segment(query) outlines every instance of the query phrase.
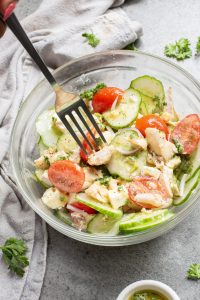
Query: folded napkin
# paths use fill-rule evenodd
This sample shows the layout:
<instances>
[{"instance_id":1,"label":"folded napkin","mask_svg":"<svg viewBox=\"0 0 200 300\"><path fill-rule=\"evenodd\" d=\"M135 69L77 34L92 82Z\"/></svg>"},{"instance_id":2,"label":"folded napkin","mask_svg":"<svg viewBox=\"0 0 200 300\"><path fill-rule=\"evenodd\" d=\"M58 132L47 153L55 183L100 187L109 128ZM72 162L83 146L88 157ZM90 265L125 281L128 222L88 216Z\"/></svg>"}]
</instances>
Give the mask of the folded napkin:
<instances>
[{"instance_id":1,"label":"folded napkin","mask_svg":"<svg viewBox=\"0 0 200 300\"><path fill-rule=\"evenodd\" d=\"M23 278L19 278L8 271L6 266L2 260L0 260L0 299L25 300L23 299L33 300L39 298L45 272L46 262L47 234L45 224L32 210L26 203L18 191L12 176L8 159L9 138L13 124L15 118L20 105L31 90L42 77L40 72L22 47L9 30L6 34L0 41L0 118L0 228L0 244L4 243L6 239L12 236L22 238L26 241L28 248L28 256L30 263ZM37 11L22 21L22 24L37 49L49 67L54 69L73 58L97 51L112 49L121 49L141 36L142 32L141 25L137 22L129 19L125 12L120 8L112 8L122 4L124 0L55 0L44 0ZM100 39L100 43L96 48L92 48L85 40L82 36L83 32L92 32Z\"/></svg>"}]
</instances>

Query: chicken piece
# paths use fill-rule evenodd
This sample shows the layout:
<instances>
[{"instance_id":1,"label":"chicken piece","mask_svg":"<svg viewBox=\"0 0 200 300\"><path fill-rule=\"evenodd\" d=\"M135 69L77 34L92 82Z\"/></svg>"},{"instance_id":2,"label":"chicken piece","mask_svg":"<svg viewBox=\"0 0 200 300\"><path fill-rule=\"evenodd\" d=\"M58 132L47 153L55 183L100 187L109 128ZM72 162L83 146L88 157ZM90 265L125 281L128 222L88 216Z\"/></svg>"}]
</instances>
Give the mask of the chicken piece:
<instances>
[{"instance_id":1,"label":"chicken piece","mask_svg":"<svg viewBox=\"0 0 200 300\"><path fill-rule=\"evenodd\" d=\"M80 155L80 149L78 148L77 150L72 152L68 158L68 159L74 163L75 163L79 164L80 162L80 158L81 160Z\"/></svg>"},{"instance_id":2,"label":"chicken piece","mask_svg":"<svg viewBox=\"0 0 200 300\"><path fill-rule=\"evenodd\" d=\"M51 164L57 161L62 160L68 159L68 155L62 150L63 151L59 151L47 156L49 160L50 164Z\"/></svg>"},{"instance_id":3,"label":"chicken piece","mask_svg":"<svg viewBox=\"0 0 200 300\"><path fill-rule=\"evenodd\" d=\"M48 174L48 170L45 170L41 176L41 181L47 185L47 186L51 187L52 185L52 184L49 179Z\"/></svg>"},{"instance_id":4,"label":"chicken piece","mask_svg":"<svg viewBox=\"0 0 200 300\"><path fill-rule=\"evenodd\" d=\"M72 226L79 230L79 231L86 230L87 226L87 225L89 222L93 217L93 215L88 215L87 213L83 212L72 212L71 215L72 222Z\"/></svg>"},{"instance_id":5,"label":"chicken piece","mask_svg":"<svg viewBox=\"0 0 200 300\"><path fill-rule=\"evenodd\" d=\"M115 136L114 132L112 132L107 130L103 132L102 133L106 140L107 144L110 144L112 140Z\"/></svg>"},{"instance_id":6,"label":"chicken piece","mask_svg":"<svg viewBox=\"0 0 200 300\"><path fill-rule=\"evenodd\" d=\"M147 128L145 131L148 144L150 147L150 149L158 155L162 156L165 162L167 162L173 157L176 152L177 154L177 150L174 144L166 140L166 138L164 132L162 132L155 128Z\"/></svg>"},{"instance_id":7,"label":"chicken piece","mask_svg":"<svg viewBox=\"0 0 200 300\"><path fill-rule=\"evenodd\" d=\"M166 101L166 105L164 111L161 116L161 117L166 123L170 124L170 122L175 122L179 120L179 118L174 108L173 102L172 99L172 89L173 88L169 87L168 91L167 91L165 99Z\"/></svg>"},{"instance_id":8,"label":"chicken piece","mask_svg":"<svg viewBox=\"0 0 200 300\"><path fill-rule=\"evenodd\" d=\"M170 168L166 166L164 166L161 174L159 178L159 182L166 192L168 197L171 198L173 197L173 194L171 186L172 185L173 177L173 169Z\"/></svg>"},{"instance_id":9,"label":"chicken piece","mask_svg":"<svg viewBox=\"0 0 200 300\"><path fill-rule=\"evenodd\" d=\"M147 162L151 165L157 166L156 167L157 169L162 170L162 169L164 165L163 157L161 156L156 155L154 152L150 152L150 150L147 155Z\"/></svg>"},{"instance_id":10,"label":"chicken piece","mask_svg":"<svg viewBox=\"0 0 200 300\"><path fill-rule=\"evenodd\" d=\"M112 154L113 154L114 150L113 146L105 146L105 147L98 151L93 153L92 154L88 156L88 164L92 165L97 166L108 163L111 158Z\"/></svg>"},{"instance_id":11,"label":"chicken piece","mask_svg":"<svg viewBox=\"0 0 200 300\"><path fill-rule=\"evenodd\" d=\"M146 176L150 176L155 178L158 179L161 173L160 170L159 170L156 168L147 166L143 166L141 169L141 175Z\"/></svg>"},{"instance_id":12,"label":"chicken piece","mask_svg":"<svg viewBox=\"0 0 200 300\"><path fill-rule=\"evenodd\" d=\"M82 188L82 190L84 190L90 186L91 186L94 181L99 178L103 176L102 175L101 171L96 170L95 168L89 167L83 167L83 170L85 174L85 179L84 184Z\"/></svg>"},{"instance_id":13,"label":"chicken piece","mask_svg":"<svg viewBox=\"0 0 200 300\"><path fill-rule=\"evenodd\" d=\"M164 200L161 194L155 193L138 193L134 198L136 203L143 205L152 205L152 206L157 208L161 207L164 203Z\"/></svg>"},{"instance_id":14,"label":"chicken piece","mask_svg":"<svg viewBox=\"0 0 200 300\"><path fill-rule=\"evenodd\" d=\"M60 192L57 188L52 187L48 189L44 192L44 193L41 199L42 199L42 202L47 206L52 209L59 209L65 206L68 201L68 199L66 195Z\"/></svg>"},{"instance_id":15,"label":"chicken piece","mask_svg":"<svg viewBox=\"0 0 200 300\"><path fill-rule=\"evenodd\" d=\"M134 149L141 150L146 150L147 148L147 142L145 138L139 137L137 138L135 138L131 139L130 137L130 141Z\"/></svg>"},{"instance_id":16,"label":"chicken piece","mask_svg":"<svg viewBox=\"0 0 200 300\"><path fill-rule=\"evenodd\" d=\"M178 166L181 162L181 160L179 156L177 156L173 157L171 160L170 159L166 165L168 167L172 169L175 169L177 166L178 168Z\"/></svg>"},{"instance_id":17,"label":"chicken piece","mask_svg":"<svg viewBox=\"0 0 200 300\"><path fill-rule=\"evenodd\" d=\"M95 181L89 188L85 190L85 193L89 196L99 201L100 202L104 203L108 203L108 189L98 181Z\"/></svg>"},{"instance_id":18,"label":"chicken piece","mask_svg":"<svg viewBox=\"0 0 200 300\"><path fill-rule=\"evenodd\" d=\"M48 158L45 158L42 154L42 156L35 160L34 161L34 165L36 169L38 169L45 170L49 168L49 162Z\"/></svg>"}]
</instances>

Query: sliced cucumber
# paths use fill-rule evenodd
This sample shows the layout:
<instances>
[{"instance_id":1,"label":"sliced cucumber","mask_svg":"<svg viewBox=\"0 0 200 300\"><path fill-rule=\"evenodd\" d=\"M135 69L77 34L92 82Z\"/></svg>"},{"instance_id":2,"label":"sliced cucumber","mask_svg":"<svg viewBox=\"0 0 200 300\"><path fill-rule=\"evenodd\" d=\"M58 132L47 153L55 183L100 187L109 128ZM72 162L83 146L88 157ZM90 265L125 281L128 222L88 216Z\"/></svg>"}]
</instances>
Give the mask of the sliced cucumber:
<instances>
[{"instance_id":1,"label":"sliced cucumber","mask_svg":"<svg viewBox=\"0 0 200 300\"><path fill-rule=\"evenodd\" d=\"M187 201L196 188L200 182L200 170L198 170L193 177L190 177L190 180L186 182L184 190L184 192L183 196L176 198L175 199L173 202L174 205L177 206L182 204Z\"/></svg>"},{"instance_id":2,"label":"sliced cucumber","mask_svg":"<svg viewBox=\"0 0 200 300\"><path fill-rule=\"evenodd\" d=\"M131 81L130 89L131 88L133 88L141 93L146 96L152 98L158 97L161 101L162 100L166 97L165 96L164 90L162 82L153 77L151 77L147 75L145 75L137 78Z\"/></svg>"},{"instance_id":3,"label":"sliced cucumber","mask_svg":"<svg viewBox=\"0 0 200 300\"><path fill-rule=\"evenodd\" d=\"M80 202L96 210L105 215L109 216L113 218L120 218L122 215L122 211L120 210L116 210L111 207L111 206L104 204L99 203L99 202L83 193L79 193L78 195L77 193L76 199Z\"/></svg>"},{"instance_id":4,"label":"sliced cucumber","mask_svg":"<svg viewBox=\"0 0 200 300\"><path fill-rule=\"evenodd\" d=\"M36 122L36 127L37 131L41 137L42 140L44 145L48 147L51 147L56 145L59 135L57 134L56 133L52 126L52 117L54 116L55 112L54 110L46 110L39 116Z\"/></svg>"},{"instance_id":5,"label":"sliced cucumber","mask_svg":"<svg viewBox=\"0 0 200 300\"><path fill-rule=\"evenodd\" d=\"M131 233L143 231L154 227L158 225L160 225L165 222L172 218L174 215L174 213L170 211L168 211L168 213L163 215L158 218L154 220L152 220L148 222L144 222L138 223L138 225L132 227L120 229L121 232L125 234L131 234Z\"/></svg>"},{"instance_id":6,"label":"sliced cucumber","mask_svg":"<svg viewBox=\"0 0 200 300\"><path fill-rule=\"evenodd\" d=\"M144 212L134 213L128 214L128 215L123 217L121 221L119 226L120 228L120 230L136 227L141 224L143 225L146 223L156 221L161 219L166 215L169 213L168 209L165 209L161 210L156 210L150 213L148 212Z\"/></svg>"},{"instance_id":7,"label":"sliced cucumber","mask_svg":"<svg viewBox=\"0 0 200 300\"><path fill-rule=\"evenodd\" d=\"M37 180L43 187L48 188L52 186L53 185L47 184L47 182L45 182L42 178L43 173L44 175L44 170L38 169L36 169L35 174Z\"/></svg>"},{"instance_id":8,"label":"sliced cucumber","mask_svg":"<svg viewBox=\"0 0 200 300\"><path fill-rule=\"evenodd\" d=\"M189 182L196 174L200 169L200 143L197 148L193 154L192 153L191 159L190 159L193 166L192 165L192 169L191 171L188 175L187 180L186 178L186 182Z\"/></svg>"},{"instance_id":9,"label":"sliced cucumber","mask_svg":"<svg viewBox=\"0 0 200 300\"><path fill-rule=\"evenodd\" d=\"M136 131L129 129L131 130L125 130L117 133L113 139L111 143L115 148L117 150L121 153L124 153L124 155L127 151L127 153L133 150L133 147L131 142L130 141L130 140L138 137L138 135Z\"/></svg>"},{"instance_id":10,"label":"sliced cucumber","mask_svg":"<svg viewBox=\"0 0 200 300\"><path fill-rule=\"evenodd\" d=\"M72 225L72 221L69 213L68 213L62 209L58 210L54 210L54 215L63 222L69 225Z\"/></svg>"},{"instance_id":11,"label":"sliced cucumber","mask_svg":"<svg viewBox=\"0 0 200 300\"><path fill-rule=\"evenodd\" d=\"M153 100L153 98L146 96L141 93L142 102L141 103L139 112L144 115L155 113L157 112L156 109L156 101Z\"/></svg>"},{"instance_id":12,"label":"sliced cucumber","mask_svg":"<svg viewBox=\"0 0 200 300\"><path fill-rule=\"evenodd\" d=\"M71 135L70 133L65 133L67 134L64 134L58 138L57 145L57 150L60 151L65 151L67 153L75 151L79 149L79 147L75 140L74 139Z\"/></svg>"},{"instance_id":13,"label":"sliced cucumber","mask_svg":"<svg viewBox=\"0 0 200 300\"><path fill-rule=\"evenodd\" d=\"M119 225L120 219L114 219L111 217L106 216L102 214L97 214L90 222L88 225L87 230L90 233L99 235L103 234L104 235L114 236L118 234L119 232Z\"/></svg>"},{"instance_id":14,"label":"sliced cucumber","mask_svg":"<svg viewBox=\"0 0 200 300\"><path fill-rule=\"evenodd\" d=\"M41 137L40 138L38 143L38 147L40 155L43 155L44 151L48 149L48 147L44 145L44 144Z\"/></svg>"},{"instance_id":15,"label":"sliced cucumber","mask_svg":"<svg viewBox=\"0 0 200 300\"><path fill-rule=\"evenodd\" d=\"M106 121L112 128L117 129L128 127L136 118L138 114L139 108L141 102L141 98L140 93L139 93L135 90L132 88L128 88L125 92L123 97L118 104L115 109L107 111L103 113L103 116Z\"/></svg>"},{"instance_id":16,"label":"sliced cucumber","mask_svg":"<svg viewBox=\"0 0 200 300\"><path fill-rule=\"evenodd\" d=\"M132 176L135 176L139 174L140 170L146 163L147 154L146 151L143 151L131 156L126 156L116 151L112 156L111 159L107 165L107 168L111 175L119 175L122 179L130 181L132 180Z\"/></svg>"}]
</instances>

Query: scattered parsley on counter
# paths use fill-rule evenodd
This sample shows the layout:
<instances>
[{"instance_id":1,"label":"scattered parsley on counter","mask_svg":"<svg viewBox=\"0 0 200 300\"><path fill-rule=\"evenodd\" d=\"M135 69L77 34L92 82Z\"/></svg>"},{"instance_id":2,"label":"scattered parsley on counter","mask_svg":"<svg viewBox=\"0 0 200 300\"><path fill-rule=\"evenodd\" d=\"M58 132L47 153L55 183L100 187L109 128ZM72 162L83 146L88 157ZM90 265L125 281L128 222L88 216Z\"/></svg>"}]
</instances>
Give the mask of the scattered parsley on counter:
<instances>
[{"instance_id":1,"label":"scattered parsley on counter","mask_svg":"<svg viewBox=\"0 0 200 300\"><path fill-rule=\"evenodd\" d=\"M196 55L199 55L200 53L200 37L199 35L196 45Z\"/></svg>"},{"instance_id":2,"label":"scattered parsley on counter","mask_svg":"<svg viewBox=\"0 0 200 300\"><path fill-rule=\"evenodd\" d=\"M27 247L24 242L25 241L14 238L10 238L5 242L4 246L1 246L0 249L2 250L3 254L3 258L4 262L8 265L8 269L13 272L17 274L18 276L23 277L24 273L25 273L24 268L29 265L29 263L28 259L25 255L27 251Z\"/></svg>"},{"instance_id":3,"label":"scattered parsley on counter","mask_svg":"<svg viewBox=\"0 0 200 300\"><path fill-rule=\"evenodd\" d=\"M178 60L183 60L192 56L192 52L190 47L190 43L188 39L184 38L181 38L173 44L174 43L171 43L165 46L164 53L167 57L170 57L175 58Z\"/></svg>"},{"instance_id":4,"label":"scattered parsley on counter","mask_svg":"<svg viewBox=\"0 0 200 300\"><path fill-rule=\"evenodd\" d=\"M100 42L100 38L99 40L95 35L91 33L86 33L86 32L82 34L82 37L85 37L87 40L89 45L95 48Z\"/></svg>"},{"instance_id":5,"label":"scattered parsley on counter","mask_svg":"<svg viewBox=\"0 0 200 300\"><path fill-rule=\"evenodd\" d=\"M93 97L96 92L101 89L107 86L103 83L98 83L96 86L96 87L89 89L81 93L80 96L83 99L88 100L92 100Z\"/></svg>"},{"instance_id":6,"label":"scattered parsley on counter","mask_svg":"<svg viewBox=\"0 0 200 300\"><path fill-rule=\"evenodd\" d=\"M187 278L190 279L196 280L200 279L200 264L192 264L189 268L187 272Z\"/></svg>"}]
</instances>

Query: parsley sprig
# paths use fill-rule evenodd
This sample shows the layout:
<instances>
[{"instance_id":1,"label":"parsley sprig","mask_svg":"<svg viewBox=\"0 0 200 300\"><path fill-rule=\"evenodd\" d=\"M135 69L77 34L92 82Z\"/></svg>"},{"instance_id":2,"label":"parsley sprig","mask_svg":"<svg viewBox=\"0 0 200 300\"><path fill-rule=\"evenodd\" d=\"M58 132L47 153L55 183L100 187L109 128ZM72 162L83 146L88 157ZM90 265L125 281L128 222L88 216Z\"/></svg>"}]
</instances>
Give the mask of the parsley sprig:
<instances>
[{"instance_id":1,"label":"parsley sprig","mask_svg":"<svg viewBox=\"0 0 200 300\"><path fill-rule=\"evenodd\" d=\"M200 264L192 264L189 268L187 272L187 277L188 279L192 279L195 280L200 279Z\"/></svg>"},{"instance_id":2,"label":"parsley sprig","mask_svg":"<svg viewBox=\"0 0 200 300\"><path fill-rule=\"evenodd\" d=\"M103 83L98 83L95 87L87 90L81 93L80 96L82 99L89 100L89 101L92 100L93 97L95 93L99 91L101 89L107 86Z\"/></svg>"},{"instance_id":3,"label":"parsley sprig","mask_svg":"<svg viewBox=\"0 0 200 300\"><path fill-rule=\"evenodd\" d=\"M196 45L196 55L199 55L200 53L200 37L199 35Z\"/></svg>"},{"instance_id":4,"label":"parsley sprig","mask_svg":"<svg viewBox=\"0 0 200 300\"><path fill-rule=\"evenodd\" d=\"M85 37L87 40L89 45L95 48L100 42L100 38L99 40L94 34L85 32L85 33L82 34L82 37Z\"/></svg>"},{"instance_id":5,"label":"parsley sprig","mask_svg":"<svg viewBox=\"0 0 200 300\"><path fill-rule=\"evenodd\" d=\"M8 269L13 272L17 274L18 276L23 277L24 273L25 273L24 268L29 265L29 263L28 259L25 255L27 251L27 246L26 246L24 241L19 239L14 238L10 238L5 242L4 246L1 246L0 248L2 251L3 255L3 259L8 266Z\"/></svg>"},{"instance_id":6,"label":"parsley sprig","mask_svg":"<svg viewBox=\"0 0 200 300\"><path fill-rule=\"evenodd\" d=\"M184 38L180 38L179 40L174 43L171 43L165 46L164 53L166 56L170 57L175 58L178 60L183 60L192 56L192 52L190 47L190 43L188 39Z\"/></svg>"}]
</instances>

